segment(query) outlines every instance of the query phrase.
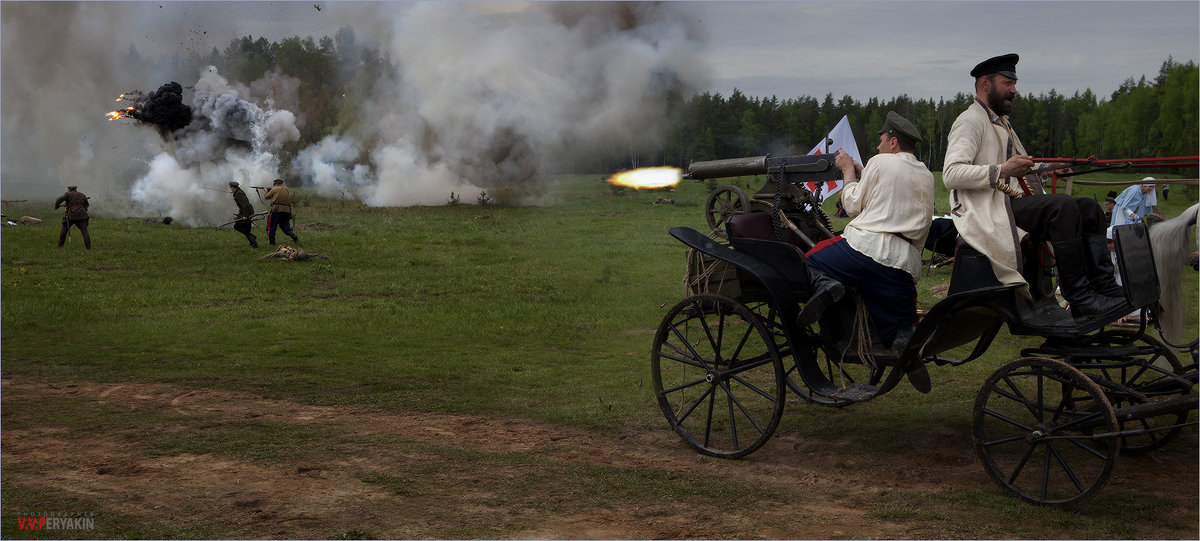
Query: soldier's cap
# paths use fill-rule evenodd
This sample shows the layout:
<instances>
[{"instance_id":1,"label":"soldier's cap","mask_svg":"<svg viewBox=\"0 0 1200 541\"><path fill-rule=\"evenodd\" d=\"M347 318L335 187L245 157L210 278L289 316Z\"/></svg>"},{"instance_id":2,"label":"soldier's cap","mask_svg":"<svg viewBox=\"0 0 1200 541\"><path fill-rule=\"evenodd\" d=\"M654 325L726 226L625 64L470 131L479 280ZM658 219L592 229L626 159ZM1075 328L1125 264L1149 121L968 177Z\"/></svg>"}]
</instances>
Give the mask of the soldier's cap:
<instances>
[{"instance_id":1,"label":"soldier's cap","mask_svg":"<svg viewBox=\"0 0 1200 541\"><path fill-rule=\"evenodd\" d=\"M971 77L976 78L990 74L997 73L1006 77L1016 80L1015 67L1019 60L1019 55L1015 53L1011 53L990 58L976 65L970 73Z\"/></svg>"},{"instance_id":2,"label":"soldier's cap","mask_svg":"<svg viewBox=\"0 0 1200 541\"><path fill-rule=\"evenodd\" d=\"M902 136L913 142L920 142L923 140L918 131L909 121L894 111L889 111L883 126L879 131L878 134L888 133L894 136Z\"/></svg>"},{"instance_id":3,"label":"soldier's cap","mask_svg":"<svg viewBox=\"0 0 1200 541\"><path fill-rule=\"evenodd\" d=\"M74 185L70 185L66 187L69 190L76 190L78 186Z\"/></svg>"},{"instance_id":4,"label":"soldier's cap","mask_svg":"<svg viewBox=\"0 0 1200 541\"><path fill-rule=\"evenodd\" d=\"M1110 196L1111 197L1106 197L1106 203L1114 203L1115 205L1116 201L1115 198Z\"/></svg>"},{"instance_id":5,"label":"soldier's cap","mask_svg":"<svg viewBox=\"0 0 1200 541\"><path fill-rule=\"evenodd\" d=\"M230 187L237 187L241 185L238 182L234 181L230 181L229 184Z\"/></svg>"},{"instance_id":6,"label":"soldier's cap","mask_svg":"<svg viewBox=\"0 0 1200 541\"><path fill-rule=\"evenodd\" d=\"M282 185L284 181L281 179L275 179L273 183L277 185Z\"/></svg>"}]
</instances>

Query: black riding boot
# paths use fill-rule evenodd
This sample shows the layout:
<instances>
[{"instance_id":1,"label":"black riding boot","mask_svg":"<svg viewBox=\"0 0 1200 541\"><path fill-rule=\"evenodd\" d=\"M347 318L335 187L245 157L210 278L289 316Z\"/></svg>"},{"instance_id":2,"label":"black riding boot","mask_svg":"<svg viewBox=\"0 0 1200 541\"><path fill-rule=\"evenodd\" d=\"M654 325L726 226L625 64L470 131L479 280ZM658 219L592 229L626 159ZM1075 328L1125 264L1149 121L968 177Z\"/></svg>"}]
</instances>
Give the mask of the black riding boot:
<instances>
[{"instance_id":1,"label":"black riding boot","mask_svg":"<svg viewBox=\"0 0 1200 541\"><path fill-rule=\"evenodd\" d=\"M808 326L816 322L829 306L842 298L845 292L845 288L843 284L816 269L809 267L810 285L811 294L797 318L797 324L803 327Z\"/></svg>"},{"instance_id":2,"label":"black riding boot","mask_svg":"<svg viewBox=\"0 0 1200 541\"><path fill-rule=\"evenodd\" d=\"M1073 240L1053 242L1059 284L1063 297L1068 301L1072 315L1078 318L1095 316L1107 313L1119 308L1125 304L1124 300L1105 296L1093 290L1088 280L1083 244L1079 238Z\"/></svg>"},{"instance_id":3,"label":"black riding boot","mask_svg":"<svg viewBox=\"0 0 1200 541\"><path fill-rule=\"evenodd\" d=\"M1103 235L1093 235L1085 238L1087 270L1088 279L1093 290L1105 296L1121 299L1126 298L1123 289L1115 280L1114 268L1107 244L1107 238Z\"/></svg>"}]
</instances>

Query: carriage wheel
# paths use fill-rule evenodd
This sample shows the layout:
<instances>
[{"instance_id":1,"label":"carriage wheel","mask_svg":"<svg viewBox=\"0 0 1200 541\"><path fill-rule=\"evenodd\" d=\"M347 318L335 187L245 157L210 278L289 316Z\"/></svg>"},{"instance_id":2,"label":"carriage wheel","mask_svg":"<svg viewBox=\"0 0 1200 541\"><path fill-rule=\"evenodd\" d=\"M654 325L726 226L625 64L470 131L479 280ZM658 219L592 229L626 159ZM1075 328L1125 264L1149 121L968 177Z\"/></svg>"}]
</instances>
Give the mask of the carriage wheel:
<instances>
[{"instance_id":1,"label":"carriage wheel","mask_svg":"<svg viewBox=\"0 0 1200 541\"><path fill-rule=\"evenodd\" d=\"M742 189L736 186L726 185L715 189L709 196L706 203L706 221L711 230L716 231L720 237L725 237L724 225L727 219L732 216L743 214L749 211L750 206L748 197Z\"/></svg>"},{"instance_id":2,"label":"carriage wheel","mask_svg":"<svg viewBox=\"0 0 1200 541\"><path fill-rule=\"evenodd\" d=\"M860 401L835 398L816 393L799 375L797 362L817 362L826 381L818 381L817 384L829 383L834 387L845 387L854 383L863 383L879 387L891 370L895 370L895 366L882 366L872 367L861 363L841 362L827 355L823 349L817 346L819 340L814 336L812 342L807 344L791 344L787 339L778 311L767 302L747 304L749 308L761 319L774 338L778 352L783 362L785 383L792 392L809 402L824 406L835 407L843 407ZM880 394L887 390L881 389Z\"/></svg>"},{"instance_id":3,"label":"carriage wheel","mask_svg":"<svg viewBox=\"0 0 1200 541\"><path fill-rule=\"evenodd\" d=\"M652 379L659 405L670 424L685 441L702 454L725 458L736 458L747 455L762 446L773 434L782 416L786 396L782 364L772 335L757 317L741 303L723 295L701 294L684 299L670 310L658 328L651 356Z\"/></svg>"},{"instance_id":4,"label":"carriage wheel","mask_svg":"<svg viewBox=\"0 0 1200 541\"><path fill-rule=\"evenodd\" d=\"M1140 343L1140 352L1136 355L1135 364L1129 366L1101 359L1071 359L1073 366L1098 379L1115 409L1182 396L1192 391L1190 386L1177 377L1184 375L1184 368L1176 352L1153 335L1144 334L1136 341ZM1183 411L1154 417L1120 421L1122 431L1145 430L1143 434L1122 436L1121 453L1125 455L1141 455L1163 446L1180 434L1189 412ZM1113 329L1098 335L1092 345L1127 344L1138 332L1130 329ZM1175 427L1158 431L1155 427Z\"/></svg>"},{"instance_id":5,"label":"carriage wheel","mask_svg":"<svg viewBox=\"0 0 1200 541\"><path fill-rule=\"evenodd\" d=\"M991 375L978 393L973 412L973 445L986 470L995 482L1025 502L1044 505L1062 506L1080 503L1094 496L1108 480L1118 455L1120 440L1114 437L1093 438L1092 434L1111 433L1118 429L1115 414L1100 386L1078 370L1059 360L1032 357L1010 362Z\"/></svg>"}]
</instances>

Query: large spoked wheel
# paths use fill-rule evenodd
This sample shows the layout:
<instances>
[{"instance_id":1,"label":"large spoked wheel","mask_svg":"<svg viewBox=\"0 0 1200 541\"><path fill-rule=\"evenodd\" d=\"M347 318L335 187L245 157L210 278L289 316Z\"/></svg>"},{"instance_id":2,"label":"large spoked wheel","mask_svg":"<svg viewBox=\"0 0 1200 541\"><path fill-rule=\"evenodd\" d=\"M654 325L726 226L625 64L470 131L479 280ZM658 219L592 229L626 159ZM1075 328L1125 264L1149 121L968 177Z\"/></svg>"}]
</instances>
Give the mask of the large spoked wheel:
<instances>
[{"instance_id":1,"label":"large spoked wheel","mask_svg":"<svg viewBox=\"0 0 1200 541\"><path fill-rule=\"evenodd\" d=\"M713 294L701 294L684 299L670 310L658 328L651 356L652 378L659 404L669 423L683 439L700 453L723 458L740 458L761 447L773 434L782 416L786 396L782 364L772 334L748 308L729 297Z\"/></svg>"},{"instance_id":2,"label":"large spoked wheel","mask_svg":"<svg viewBox=\"0 0 1200 541\"><path fill-rule=\"evenodd\" d=\"M1120 440L1115 437L1092 438L1095 434L1114 433L1118 426L1114 411L1101 388L1083 373L1064 362L1052 359L1031 357L1008 363L990 376L978 393L973 412L973 445L986 470L995 482L1024 501L1040 505L1063 506L1080 503L1094 496L1108 480L1119 453Z\"/></svg>"},{"instance_id":3,"label":"large spoked wheel","mask_svg":"<svg viewBox=\"0 0 1200 541\"><path fill-rule=\"evenodd\" d=\"M1191 390L1191 384L1182 378L1184 368L1176 352L1153 335L1143 334L1135 341L1139 351L1128 360L1082 359L1071 358L1072 365L1097 379L1115 409L1158 401L1188 394ZM1124 420L1118 417L1122 431L1121 453L1125 455L1141 455L1163 446L1178 435L1187 419L1189 411L1180 411L1147 418ZM1137 331L1130 329L1114 329L1098 335L1092 344L1098 346L1126 344L1137 335Z\"/></svg>"},{"instance_id":4,"label":"large spoked wheel","mask_svg":"<svg viewBox=\"0 0 1200 541\"><path fill-rule=\"evenodd\" d=\"M706 220L709 227L723 237L725 235L724 226L725 222L731 217L749 212L750 206L749 199L744 191L737 186L727 185L715 189L709 196L706 203Z\"/></svg>"}]
</instances>

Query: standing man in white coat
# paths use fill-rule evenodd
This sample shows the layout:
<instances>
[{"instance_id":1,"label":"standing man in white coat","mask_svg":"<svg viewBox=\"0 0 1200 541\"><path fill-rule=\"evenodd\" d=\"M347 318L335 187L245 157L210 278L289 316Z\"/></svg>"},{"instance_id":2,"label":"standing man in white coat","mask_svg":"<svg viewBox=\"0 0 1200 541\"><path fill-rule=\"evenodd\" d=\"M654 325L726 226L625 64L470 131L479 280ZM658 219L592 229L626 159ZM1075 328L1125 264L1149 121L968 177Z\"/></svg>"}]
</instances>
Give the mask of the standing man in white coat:
<instances>
[{"instance_id":1,"label":"standing man in white coat","mask_svg":"<svg viewBox=\"0 0 1200 541\"><path fill-rule=\"evenodd\" d=\"M1061 291L1075 317L1091 317L1117 310L1124 305L1123 293L1113 277L1113 267L1107 251L1106 222L1103 209L1091 198L1074 198L1065 194L1045 194L1039 177L1026 178L1034 165L1011 126L1007 116L1017 95L1015 67L1019 59L1018 54L1010 53L980 62L969 74L975 78L976 100L955 121L949 134L942 181L950 191L951 214L960 235L973 247L988 257L998 279L1005 284L1026 284L1021 272L1020 238L1027 232L1035 242L1049 241L1053 247ZM1021 290L1029 296L1027 286Z\"/></svg>"}]
</instances>

